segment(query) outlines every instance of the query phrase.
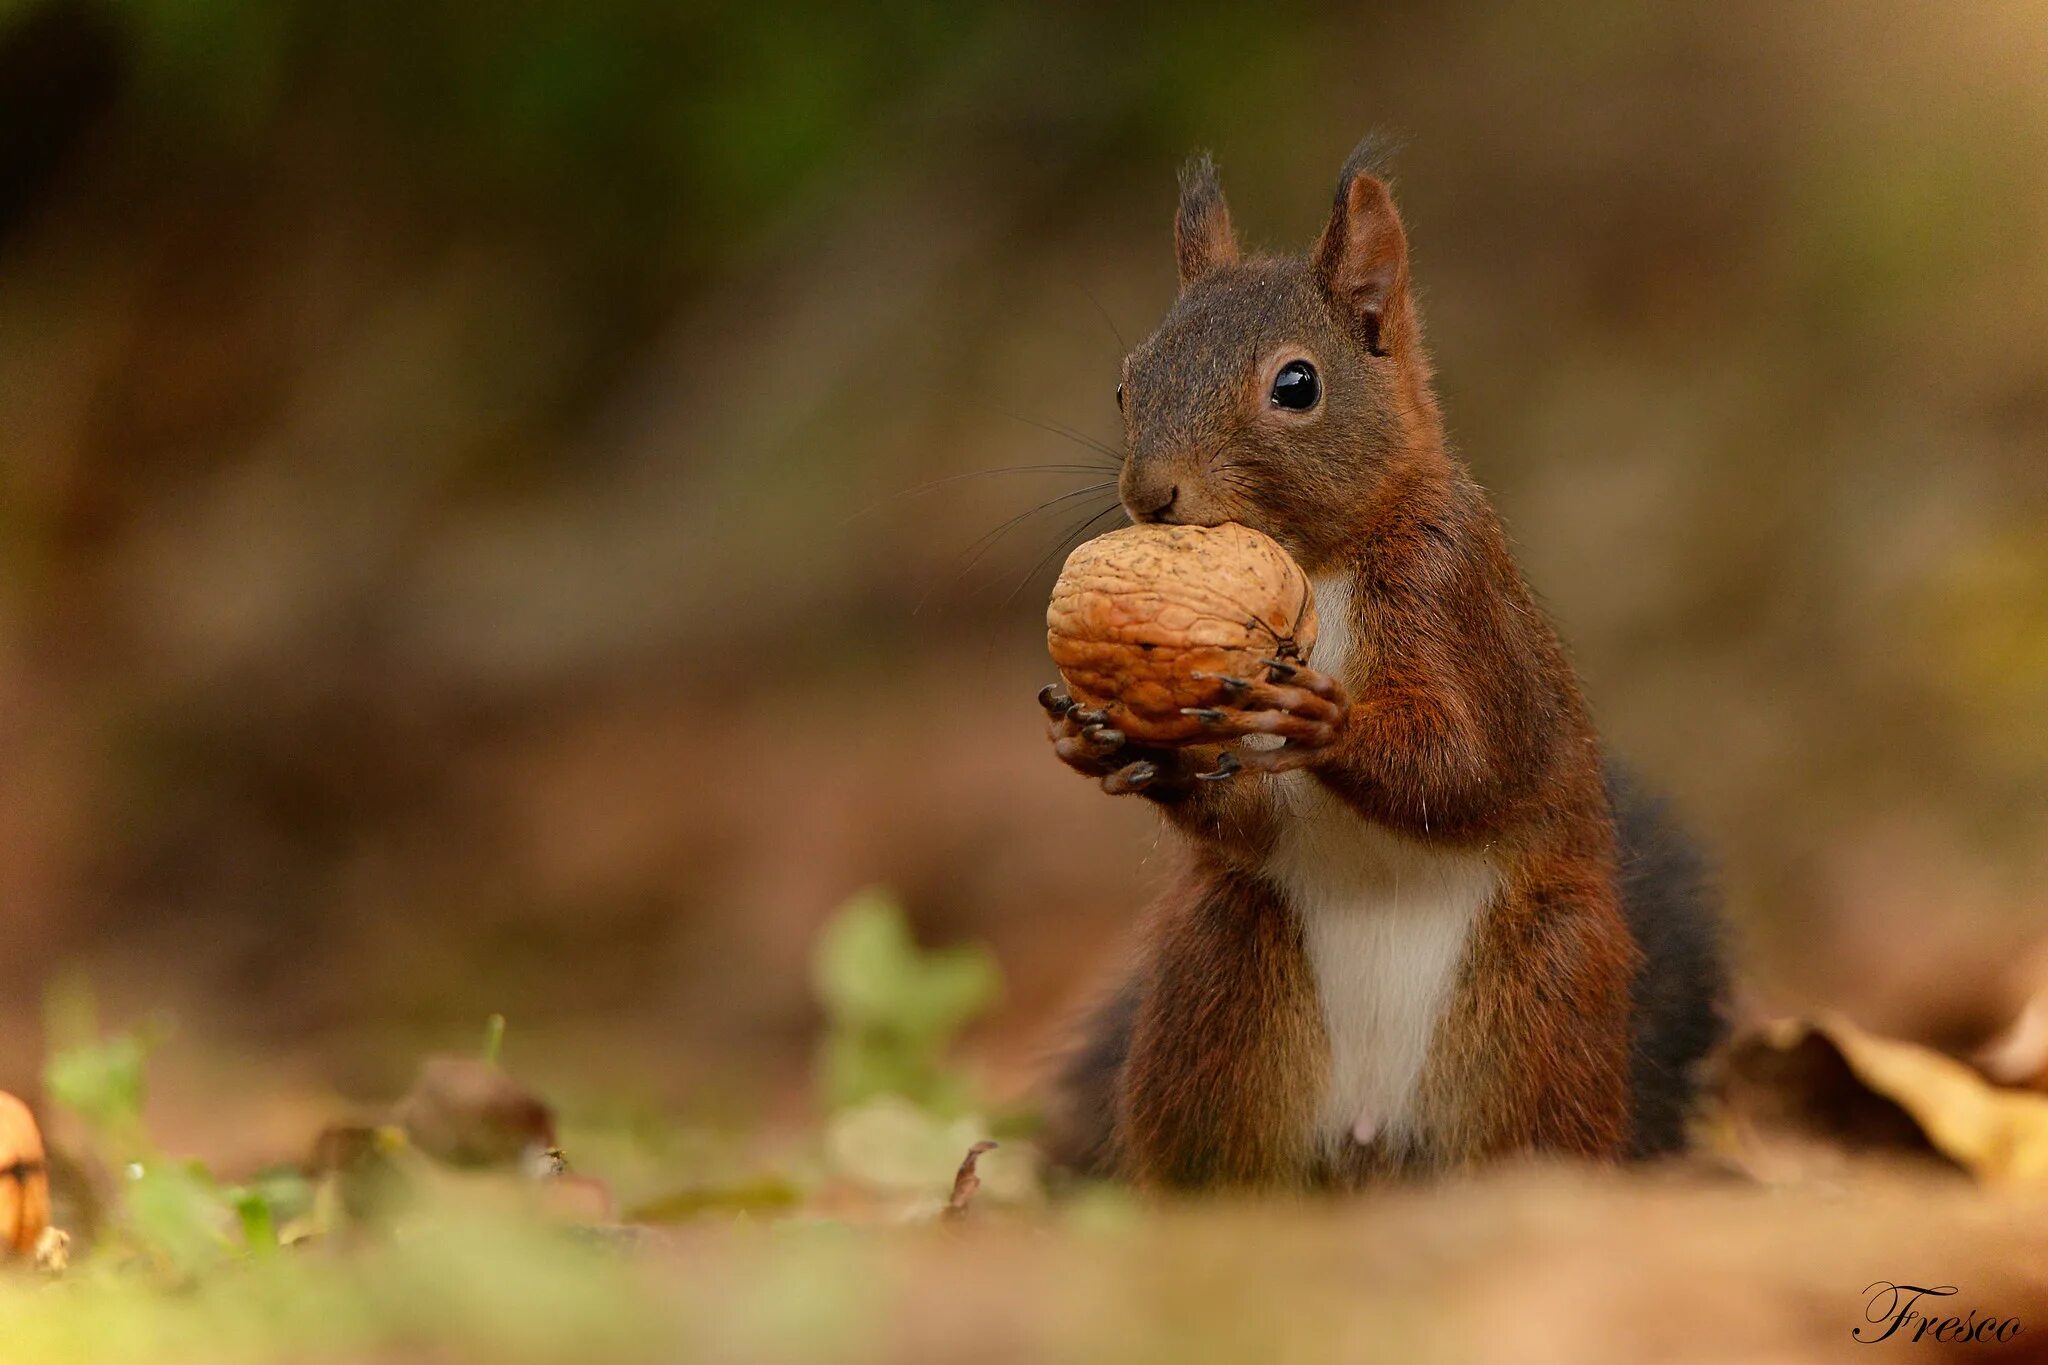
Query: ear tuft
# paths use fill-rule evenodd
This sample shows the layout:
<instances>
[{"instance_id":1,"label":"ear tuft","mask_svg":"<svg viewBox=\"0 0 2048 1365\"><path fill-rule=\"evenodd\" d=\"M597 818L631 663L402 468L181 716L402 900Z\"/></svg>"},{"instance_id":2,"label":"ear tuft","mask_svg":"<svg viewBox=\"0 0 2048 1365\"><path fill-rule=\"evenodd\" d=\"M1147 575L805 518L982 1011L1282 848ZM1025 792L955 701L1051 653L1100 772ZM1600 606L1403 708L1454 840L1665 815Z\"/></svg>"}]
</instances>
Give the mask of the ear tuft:
<instances>
[{"instance_id":1,"label":"ear tuft","mask_svg":"<svg viewBox=\"0 0 2048 1365\"><path fill-rule=\"evenodd\" d=\"M1385 356L1413 337L1413 312L1409 297L1405 233L1383 174L1394 147L1390 139L1378 132L1368 135L1352 152L1339 175L1331 217L1311 256L1316 281L1371 354Z\"/></svg>"},{"instance_id":2,"label":"ear tuft","mask_svg":"<svg viewBox=\"0 0 2048 1365\"><path fill-rule=\"evenodd\" d=\"M1340 172L1336 187L1337 198L1341 201L1350 182L1360 176L1369 176L1391 184L1391 166L1401 147L1400 141L1385 129L1374 129L1365 134L1348 156Z\"/></svg>"},{"instance_id":3,"label":"ear tuft","mask_svg":"<svg viewBox=\"0 0 2048 1365\"><path fill-rule=\"evenodd\" d=\"M1180 198L1175 224L1175 248L1180 282L1183 288L1214 269L1237 263L1239 253L1229 212L1212 156L1205 150L1188 159L1179 172Z\"/></svg>"}]
</instances>

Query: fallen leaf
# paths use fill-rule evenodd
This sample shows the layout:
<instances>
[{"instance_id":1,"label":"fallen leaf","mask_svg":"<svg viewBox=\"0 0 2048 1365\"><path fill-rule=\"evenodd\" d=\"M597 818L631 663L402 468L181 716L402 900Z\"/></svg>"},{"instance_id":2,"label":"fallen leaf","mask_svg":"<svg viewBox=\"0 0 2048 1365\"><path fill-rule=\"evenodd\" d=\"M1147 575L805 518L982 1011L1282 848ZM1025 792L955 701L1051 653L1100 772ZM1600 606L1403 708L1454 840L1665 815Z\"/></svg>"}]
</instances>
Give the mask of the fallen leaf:
<instances>
[{"instance_id":1,"label":"fallen leaf","mask_svg":"<svg viewBox=\"0 0 2048 1365\"><path fill-rule=\"evenodd\" d=\"M1974 1061L1987 1077L2001 1085L2048 1089L2048 993L2029 1000L2011 1025L1977 1052Z\"/></svg>"},{"instance_id":2,"label":"fallen leaf","mask_svg":"<svg viewBox=\"0 0 2048 1365\"><path fill-rule=\"evenodd\" d=\"M977 1164L982 1156L998 1147L996 1142L984 1139L976 1142L968 1149L956 1173L951 1193L943 1215L950 1220L964 1217L982 1183L976 1171Z\"/></svg>"},{"instance_id":3,"label":"fallen leaf","mask_svg":"<svg viewBox=\"0 0 2048 1365\"><path fill-rule=\"evenodd\" d=\"M1992 1086L1968 1066L1931 1049L1871 1035L1842 1019L1830 1019L1820 1026L1858 1075L1872 1088L1894 1100L1911 1115L1938 1149L1989 1185L2048 1187L2048 1096Z\"/></svg>"},{"instance_id":4,"label":"fallen leaf","mask_svg":"<svg viewBox=\"0 0 2048 1365\"><path fill-rule=\"evenodd\" d=\"M2009 975L2011 997L2023 1001L2009 1024L1975 1051L1970 1059L1987 1077L1999 1084L2048 1091L2048 945L2024 955Z\"/></svg>"},{"instance_id":5,"label":"fallen leaf","mask_svg":"<svg viewBox=\"0 0 2048 1365\"><path fill-rule=\"evenodd\" d=\"M1993 1086L1968 1065L1933 1049L1869 1033L1843 1018L1830 1016L1818 1020L1780 1019L1755 1030L1730 1045L1721 1089L1719 1146L1766 1180L1792 1166L1811 1171L1815 1144L1842 1158L1931 1159L1963 1171L1989 1187L2048 1188L2048 1095ZM1794 1143L1809 1145L1798 1157L1787 1156Z\"/></svg>"}]
</instances>

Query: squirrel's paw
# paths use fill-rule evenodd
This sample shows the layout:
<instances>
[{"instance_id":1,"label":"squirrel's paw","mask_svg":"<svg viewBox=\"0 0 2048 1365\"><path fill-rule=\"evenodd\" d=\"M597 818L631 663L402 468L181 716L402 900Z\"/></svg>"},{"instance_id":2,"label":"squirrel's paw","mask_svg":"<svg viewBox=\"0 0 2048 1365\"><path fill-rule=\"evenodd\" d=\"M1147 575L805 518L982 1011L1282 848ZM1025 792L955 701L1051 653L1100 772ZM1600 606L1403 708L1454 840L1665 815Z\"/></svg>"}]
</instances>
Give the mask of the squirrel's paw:
<instances>
[{"instance_id":1,"label":"squirrel's paw","mask_svg":"<svg viewBox=\"0 0 2048 1365\"><path fill-rule=\"evenodd\" d=\"M1222 706L1184 709L1182 715L1200 724L1204 738L1275 736L1297 750L1320 749L1335 742L1349 709L1341 684L1327 675L1281 659L1263 660L1268 669L1267 681L1254 681L1234 676L1197 673L1195 677L1212 679L1223 687Z\"/></svg>"},{"instance_id":2,"label":"squirrel's paw","mask_svg":"<svg viewBox=\"0 0 2048 1365\"><path fill-rule=\"evenodd\" d=\"M1350 709L1342 685L1328 675L1282 659L1262 660L1269 672L1263 681L1218 674L1195 675L1220 684L1222 695L1217 706L1183 708L1176 717L1126 723L1127 737L1156 746L1245 742L1227 754L1215 776L1227 776L1230 771L1280 772L1308 765L1339 740Z\"/></svg>"},{"instance_id":3,"label":"squirrel's paw","mask_svg":"<svg viewBox=\"0 0 2048 1365\"><path fill-rule=\"evenodd\" d=\"M1284 660L1265 660L1269 677L1261 682L1231 675L1198 673L1193 676L1219 685L1219 705L1184 708L1171 716L1132 716L1121 722L1124 740L1142 745L1171 747L1224 743L1257 736L1268 737L1280 747L1267 748L1245 747L1243 767L1276 770L1305 761L1304 756L1335 744L1349 710L1342 687L1329 676Z\"/></svg>"},{"instance_id":4,"label":"squirrel's paw","mask_svg":"<svg viewBox=\"0 0 2048 1365\"><path fill-rule=\"evenodd\" d=\"M1046 686L1037 696L1048 717L1048 734L1058 758L1077 771L1099 781L1104 791L1113 795L1140 792L1162 797L1186 790L1192 780L1226 777L1240 768L1227 754L1213 771L1201 772L1193 756L1180 750L1135 743L1124 730L1109 725L1106 712L1084 708L1053 686Z\"/></svg>"}]
</instances>

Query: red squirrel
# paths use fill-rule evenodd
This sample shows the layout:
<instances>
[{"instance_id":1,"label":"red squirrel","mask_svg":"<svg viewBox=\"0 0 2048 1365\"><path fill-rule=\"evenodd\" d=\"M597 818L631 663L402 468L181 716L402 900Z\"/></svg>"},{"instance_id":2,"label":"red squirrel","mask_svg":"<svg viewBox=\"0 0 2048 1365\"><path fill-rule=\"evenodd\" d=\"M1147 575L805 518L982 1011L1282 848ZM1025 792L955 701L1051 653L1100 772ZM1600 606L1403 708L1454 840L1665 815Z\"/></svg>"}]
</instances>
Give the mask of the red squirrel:
<instances>
[{"instance_id":1,"label":"red squirrel","mask_svg":"<svg viewBox=\"0 0 2048 1365\"><path fill-rule=\"evenodd\" d=\"M1681 1147L1698 1063L1720 1034L1724 986L1716 918L1696 857L1651 803L1613 774L1557 635L1521 578L1488 498L1448 447L1411 289L1406 234L1368 140L1342 169L1329 221L1307 256L1241 255L1212 161L1201 155L1183 169L1175 235L1180 291L1159 328L1124 359L1118 397L1127 436L1118 495L1135 522L1249 525L1281 542L1311 577L1322 629L1309 663L1271 659L1260 678L1224 678L1227 704L1119 728L1050 687L1041 694L1056 755L1112 793L1153 802L1186 845L1188 869L1147 920L1130 974L1093 1017L1053 1087L1049 1148L1065 1169L1155 1188L1349 1188L1379 1178L1448 1171L1519 1152L1621 1161Z\"/></svg>"}]
</instances>

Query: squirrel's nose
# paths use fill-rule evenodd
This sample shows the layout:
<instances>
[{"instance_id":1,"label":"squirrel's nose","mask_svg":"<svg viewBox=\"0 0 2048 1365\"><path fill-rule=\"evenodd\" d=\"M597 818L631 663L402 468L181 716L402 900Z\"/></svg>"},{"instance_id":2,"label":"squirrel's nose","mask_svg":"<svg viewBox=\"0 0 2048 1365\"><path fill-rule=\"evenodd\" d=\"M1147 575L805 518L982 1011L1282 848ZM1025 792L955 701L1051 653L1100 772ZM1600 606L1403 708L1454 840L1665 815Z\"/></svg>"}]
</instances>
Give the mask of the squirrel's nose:
<instances>
[{"instance_id":1,"label":"squirrel's nose","mask_svg":"<svg viewBox=\"0 0 2048 1365\"><path fill-rule=\"evenodd\" d=\"M1126 497L1126 506L1135 522L1168 522L1179 494L1178 485L1168 485L1162 492L1156 488L1144 491L1139 496Z\"/></svg>"}]
</instances>

